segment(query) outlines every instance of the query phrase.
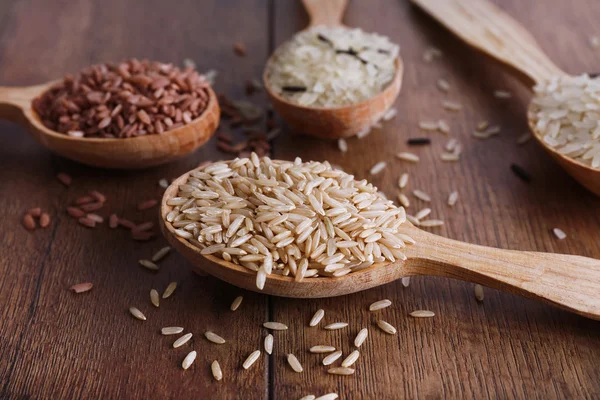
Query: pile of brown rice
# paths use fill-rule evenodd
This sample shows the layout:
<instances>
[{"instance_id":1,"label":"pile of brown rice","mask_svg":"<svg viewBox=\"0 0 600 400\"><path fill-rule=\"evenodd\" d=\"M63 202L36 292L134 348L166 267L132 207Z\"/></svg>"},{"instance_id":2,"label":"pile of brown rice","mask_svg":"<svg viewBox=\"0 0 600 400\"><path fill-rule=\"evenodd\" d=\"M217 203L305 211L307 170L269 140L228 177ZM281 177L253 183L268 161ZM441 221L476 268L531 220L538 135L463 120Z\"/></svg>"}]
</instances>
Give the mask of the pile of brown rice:
<instances>
[{"instance_id":1,"label":"pile of brown rice","mask_svg":"<svg viewBox=\"0 0 600 400\"><path fill-rule=\"evenodd\" d=\"M292 276L298 281L308 277L341 276L370 266L376 262L402 260L406 258L401 249L414 240L400 231L406 219L404 207L397 207L366 180L356 181L352 175L332 168L328 162L303 162L298 157L294 162L274 160L251 153L251 157L213 163L201 167L191 172L186 183L180 186L178 195L166 203L173 208L166 218L177 234L199 248L203 254L212 254L257 272L257 287L262 289L269 274Z\"/></svg>"}]
</instances>

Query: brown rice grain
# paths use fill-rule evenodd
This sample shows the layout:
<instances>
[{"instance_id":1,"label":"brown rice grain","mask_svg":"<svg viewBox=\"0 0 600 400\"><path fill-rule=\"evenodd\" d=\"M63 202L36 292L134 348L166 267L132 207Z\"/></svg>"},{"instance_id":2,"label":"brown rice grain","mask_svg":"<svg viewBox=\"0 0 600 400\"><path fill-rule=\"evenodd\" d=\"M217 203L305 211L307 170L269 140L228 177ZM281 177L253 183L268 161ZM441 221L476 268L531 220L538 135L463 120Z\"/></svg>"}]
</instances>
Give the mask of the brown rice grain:
<instances>
[{"instance_id":1,"label":"brown rice grain","mask_svg":"<svg viewBox=\"0 0 600 400\"><path fill-rule=\"evenodd\" d=\"M407 152L401 152L396 154L396 158L397 158L404 161L416 163L419 162L420 158L415 154Z\"/></svg>"},{"instance_id":2,"label":"brown rice grain","mask_svg":"<svg viewBox=\"0 0 600 400\"><path fill-rule=\"evenodd\" d=\"M435 316L435 313L431 311L427 310L418 310L411 312L409 315L416 318L429 318Z\"/></svg>"},{"instance_id":3,"label":"brown rice grain","mask_svg":"<svg viewBox=\"0 0 600 400\"><path fill-rule=\"evenodd\" d=\"M134 318L145 321L146 320L146 316L137 308L135 307L131 307L130 306L129 311Z\"/></svg>"},{"instance_id":4,"label":"brown rice grain","mask_svg":"<svg viewBox=\"0 0 600 400\"><path fill-rule=\"evenodd\" d=\"M342 362L342 367L349 367L355 363L358 359L360 355L359 351L357 350L353 350Z\"/></svg>"},{"instance_id":5,"label":"brown rice grain","mask_svg":"<svg viewBox=\"0 0 600 400\"><path fill-rule=\"evenodd\" d=\"M320 396L314 400L334 400L339 398L339 397L337 393L330 393Z\"/></svg>"},{"instance_id":6,"label":"brown rice grain","mask_svg":"<svg viewBox=\"0 0 600 400\"><path fill-rule=\"evenodd\" d=\"M150 270L154 271L158 271L159 269L158 265L149 260L143 259L141 259L137 261L140 265Z\"/></svg>"},{"instance_id":7,"label":"brown rice grain","mask_svg":"<svg viewBox=\"0 0 600 400\"><path fill-rule=\"evenodd\" d=\"M413 196L423 201L427 202L431 202L431 197L426 193L418 189L412 192Z\"/></svg>"},{"instance_id":8,"label":"brown rice grain","mask_svg":"<svg viewBox=\"0 0 600 400\"><path fill-rule=\"evenodd\" d=\"M325 311L322 309L318 309L320 310L317 310L311 319L309 323L309 326L312 327L317 326L324 316L325 315Z\"/></svg>"},{"instance_id":9,"label":"brown rice grain","mask_svg":"<svg viewBox=\"0 0 600 400\"><path fill-rule=\"evenodd\" d=\"M454 191L450 193L450 194L447 201L448 206L449 206L453 207L456 203L458 199L458 192L456 191Z\"/></svg>"},{"instance_id":10,"label":"brown rice grain","mask_svg":"<svg viewBox=\"0 0 600 400\"><path fill-rule=\"evenodd\" d=\"M298 373L299 373L303 372L303 368L299 361L295 355L291 353L287 355L287 359L288 363L293 370Z\"/></svg>"},{"instance_id":11,"label":"brown rice grain","mask_svg":"<svg viewBox=\"0 0 600 400\"><path fill-rule=\"evenodd\" d=\"M243 296L239 296L235 298L230 307L231 312L232 311L236 311L239 308L242 303L243 299Z\"/></svg>"},{"instance_id":12,"label":"brown rice grain","mask_svg":"<svg viewBox=\"0 0 600 400\"><path fill-rule=\"evenodd\" d=\"M381 161L377 163L371 168L369 172L371 175L375 175L384 170L387 164L385 161Z\"/></svg>"},{"instance_id":13,"label":"brown rice grain","mask_svg":"<svg viewBox=\"0 0 600 400\"><path fill-rule=\"evenodd\" d=\"M406 195L402 193L399 193L398 196L398 200L400 204L404 207L408 208L410 205L410 201Z\"/></svg>"},{"instance_id":14,"label":"brown rice grain","mask_svg":"<svg viewBox=\"0 0 600 400\"><path fill-rule=\"evenodd\" d=\"M192 338L193 334L192 333L188 333L183 335L174 341L172 346L174 347L172 348L177 348L182 346L185 344Z\"/></svg>"},{"instance_id":15,"label":"brown rice grain","mask_svg":"<svg viewBox=\"0 0 600 400\"><path fill-rule=\"evenodd\" d=\"M474 294L477 301L482 302L484 299L484 291L483 287L479 284L475 284L474 287Z\"/></svg>"},{"instance_id":16,"label":"brown rice grain","mask_svg":"<svg viewBox=\"0 0 600 400\"><path fill-rule=\"evenodd\" d=\"M274 338L272 334L269 334L265 337L264 342L264 348L267 353L267 354L271 355L273 350Z\"/></svg>"},{"instance_id":17,"label":"brown rice grain","mask_svg":"<svg viewBox=\"0 0 600 400\"><path fill-rule=\"evenodd\" d=\"M161 329L161 334L167 336L165 335L170 335L179 334L183 332L184 328L182 327L165 327Z\"/></svg>"},{"instance_id":18,"label":"brown rice grain","mask_svg":"<svg viewBox=\"0 0 600 400\"><path fill-rule=\"evenodd\" d=\"M401 189L405 188L408 183L409 177L408 173L403 173L399 179L398 185L400 189Z\"/></svg>"},{"instance_id":19,"label":"brown rice grain","mask_svg":"<svg viewBox=\"0 0 600 400\"><path fill-rule=\"evenodd\" d=\"M250 354L242 364L243 368L247 370L249 368L257 361L261 354L260 350L256 350Z\"/></svg>"},{"instance_id":20,"label":"brown rice grain","mask_svg":"<svg viewBox=\"0 0 600 400\"><path fill-rule=\"evenodd\" d=\"M315 345L317 346L312 346L309 350L309 352L314 353L320 354L321 353L328 353L332 352L336 350L336 348L332 346L320 345Z\"/></svg>"},{"instance_id":21,"label":"brown rice grain","mask_svg":"<svg viewBox=\"0 0 600 400\"><path fill-rule=\"evenodd\" d=\"M384 332L388 334L395 335L397 332L396 328L387 322L383 320L378 320L377 323L378 327Z\"/></svg>"},{"instance_id":22,"label":"brown rice grain","mask_svg":"<svg viewBox=\"0 0 600 400\"><path fill-rule=\"evenodd\" d=\"M323 359L322 364L326 366L331 364L341 357L342 356L342 352L341 349L330 354Z\"/></svg>"},{"instance_id":23,"label":"brown rice grain","mask_svg":"<svg viewBox=\"0 0 600 400\"><path fill-rule=\"evenodd\" d=\"M328 374L339 375L351 375L355 373L355 370L351 368L340 367L336 367L328 370Z\"/></svg>"},{"instance_id":24,"label":"brown rice grain","mask_svg":"<svg viewBox=\"0 0 600 400\"><path fill-rule=\"evenodd\" d=\"M383 299L373 303L369 306L369 311L374 312L372 311L376 311L389 307L392 303L391 301L387 299Z\"/></svg>"},{"instance_id":25,"label":"brown rice grain","mask_svg":"<svg viewBox=\"0 0 600 400\"><path fill-rule=\"evenodd\" d=\"M348 326L348 323L344 322L335 322L337 323L332 323L325 326L324 329L329 330L336 330L344 328Z\"/></svg>"},{"instance_id":26,"label":"brown rice grain","mask_svg":"<svg viewBox=\"0 0 600 400\"><path fill-rule=\"evenodd\" d=\"M169 298L174 292L176 290L178 283L175 281L172 282L171 281L165 290L162 295L162 298L165 299Z\"/></svg>"},{"instance_id":27,"label":"brown rice grain","mask_svg":"<svg viewBox=\"0 0 600 400\"><path fill-rule=\"evenodd\" d=\"M158 292L154 289L151 289L150 294L150 298L151 302L154 306L158 308L159 306L159 296Z\"/></svg>"},{"instance_id":28,"label":"brown rice grain","mask_svg":"<svg viewBox=\"0 0 600 400\"><path fill-rule=\"evenodd\" d=\"M360 347L368 337L368 329L366 328L364 328L360 330L355 338L354 343L355 347Z\"/></svg>"},{"instance_id":29,"label":"brown rice grain","mask_svg":"<svg viewBox=\"0 0 600 400\"><path fill-rule=\"evenodd\" d=\"M169 246L165 246L159 250L153 255L151 260L156 263L160 261L170 253L171 247Z\"/></svg>"},{"instance_id":30,"label":"brown rice grain","mask_svg":"<svg viewBox=\"0 0 600 400\"><path fill-rule=\"evenodd\" d=\"M182 363L182 367L185 371L186 370L192 365L195 360L197 356L197 352L196 351L192 351L187 354Z\"/></svg>"},{"instance_id":31,"label":"brown rice grain","mask_svg":"<svg viewBox=\"0 0 600 400\"><path fill-rule=\"evenodd\" d=\"M217 360L214 360L211 364L211 371L213 376L216 381L218 381L222 380L223 376L222 370Z\"/></svg>"},{"instance_id":32,"label":"brown rice grain","mask_svg":"<svg viewBox=\"0 0 600 400\"><path fill-rule=\"evenodd\" d=\"M216 344L222 344L226 343L225 339L211 331L206 331L205 334L206 339Z\"/></svg>"},{"instance_id":33,"label":"brown rice grain","mask_svg":"<svg viewBox=\"0 0 600 400\"><path fill-rule=\"evenodd\" d=\"M263 322L263 327L267 329L276 330L287 330L288 328L285 324L277 322L265 322L264 324Z\"/></svg>"}]
</instances>

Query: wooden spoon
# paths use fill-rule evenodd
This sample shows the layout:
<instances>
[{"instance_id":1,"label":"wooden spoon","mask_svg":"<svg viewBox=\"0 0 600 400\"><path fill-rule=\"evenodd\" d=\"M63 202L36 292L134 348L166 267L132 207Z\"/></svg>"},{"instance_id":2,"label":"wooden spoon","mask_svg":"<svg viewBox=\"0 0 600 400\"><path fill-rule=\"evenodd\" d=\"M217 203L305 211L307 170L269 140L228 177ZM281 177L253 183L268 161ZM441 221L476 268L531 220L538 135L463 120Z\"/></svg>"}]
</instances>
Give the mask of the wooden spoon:
<instances>
[{"instance_id":1,"label":"wooden spoon","mask_svg":"<svg viewBox=\"0 0 600 400\"><path fill-rule=\"evenodd\" d=\"M403 71L403 63L400 57L396 60L397 66L395 76L389 84L382 92L367 100L356 104L332 108L312 107L304 106L293 103L279 95L275 89L270 86L268 77L273 67L274 58L272 55L266 64L263 75L264 85L275 109L293 129L301 133L328 139L335 139L353 136L376 123L396 100L400 91ZM308 29L318 25L337 26L342 26L342 19L348 0L302 0L310 18Z\"/></svg>"},{"instance_id":2,"label":"wooden spoon","mask_svg":"<svg viewBox=\"0 0 600 400\"><path fill-rule=\"evenodd\" d=\"M530 87L549 80L554 77L568 76L568 74L555 65L544 53L529 32L513 19L494 5L485 0L411 0L448 29L474 48L499 61L520 79ZM574 178L585 187L595 194L600 196L600 171L559 153L543 141L543 134L537 131L533 122L532 107L530 102L528 114L528 120L529 126L539 144Z\"/></svg>"},{"instance_id":3,"label":"wooden spoon","mask_svg":"<svg viewBox=\"0 0 600 400\"><path fill-rule=\"evenodd\" d=\"M520 295L554 305L590 318L600 320L600 261L580 256L505 250L475 245L444 238L421 230L407 222L402 231L414 239L417 243L404 248L407 261L375 264L369 268L340 277L328 277L308 278L296 283L293 278L273 274L269 275L262 293L285 297L306 298L332 297L357 292L385 284L406 276L419 275L432 275L460 279ZM256 286L256 273L212 255L202 255L199 249L176 235L171 224L165 223L166 217L173 207L166 204L169 199L176 196L180 185L187 182L189 172L176 179L166 190L161 203L160 218L161 229L170 244L188 259L196 271L210 274L233 285L254 291L259 291Z\"/></svg>"},{"instance_id":4,"label":"wooden spoon","mask_svg":"<svg viewBox=\"0 0 600 400\"><path fill-rule=\"evenodd\" d=\"M189 154L209 140L218 126L220 111L215 93L208 87L209 101L206 110L188 125L164 133L128 138L103 139L99 138L76 138L51 130L44 126L32 106L32 101L58 82L54 82L28 87L0 87L0 119L8 119L27 127L37 141L50 150L65 157L91 166L120 169L141 169L166 163Z\"/></svg>"}]
</instances>

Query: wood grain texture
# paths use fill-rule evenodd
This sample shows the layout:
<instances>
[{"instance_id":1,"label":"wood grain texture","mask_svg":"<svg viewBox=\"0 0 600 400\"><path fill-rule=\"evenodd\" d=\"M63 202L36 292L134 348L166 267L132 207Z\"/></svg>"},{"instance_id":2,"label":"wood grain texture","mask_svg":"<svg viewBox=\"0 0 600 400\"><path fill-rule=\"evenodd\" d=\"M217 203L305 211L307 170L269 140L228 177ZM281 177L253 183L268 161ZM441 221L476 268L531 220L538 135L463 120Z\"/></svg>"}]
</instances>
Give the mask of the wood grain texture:
<instances>
[{"instance_id":1,"label":"wood grain texture","mask_svg":"<svg viewBox=\"0 0 600 400\"><path fill-rule=\"evenodd\" d=\"M0 398L164 398L293 399L309 393L338 392L343 399L452 398L599 398L599 323L516 296L488 289L483 304L474 301L472 285L444 278L415 277L407 289L398 282L353 295L329 299L294 300L244 293L244 302L236 313L228 311L230 303L241 291L214 279L195 275L180 255L170 254L156 275L136 265L164 245L164 240L133 244L126 231L86 230L64 214L64 205L93 188L109 196L104 215L114 211L139 222L157 217L157 209L135 212L137 202L162 195L157 180L177 177L204 160L228 157L215 151L215 139L199 151L175 164L136 173L90 169L50 154L16 125L0 122L0 197L3 202L0 236ZM274 141L274 158L327 159L362 178L376 161L387 159L391 165L372 180L392 198L400 172L410 172L409 190L419 188L433 194L432 215L447 221L440 234L457 240L518 250L555 252L600 258L600 244L597 239L600 201L573 181L534 142L518 148L514 142L527 128L524 110L530 95L524 88L405 1L379 0L364 2L350 1L345 23L386 34L401 44L406 69L397 118L361 141L349 140L349 153L341 154L333 142L294 136L287 131ZM43 82L98 61L113 61L134 56L178 62L189 56L204 70L215 67L220 73L216 89L242 99L244 79L260 77L269 49L309 23L298 0L207 1L145 2L143 13L134 1L9 0L0 2L0 85L27 85ZM578 0L571 2L500 0L494 1L528 28L551 59L570 73L596 70L598 55L587 48L587 36L597 32L598 8L595 0ZM360 353L355 377L328 377L319 357L305 351L312 344L331 344L350 353L354 336L364 326L371 332ZM451 124L453 137L459 138L466 150L460 164L443 164L438 160L447 137L418 131L418 120L443 118ZM261 346L265 332L258 326L267 319L285 322L291 329L275 333L274 355L262 357L249 371L239 368L245 356ZM19 224L23 211L39 204L54 218L50 228L28 233ZM392 159L395 153L406 149L405 138L429 135L434 139L431 147L414 149L423 159L417 166ZM160 326L180 324L194 333L193 343L177 350L170 348L173 339L158 335ZM444 76L453 86L447 97L464 103L464 111L453 115L443 111L435 81ZM502 125L502 135L486 141L471 139L470 133L482 118ZM148 293L152 286L161 292L172 279L181 282L173 298L162 301L160 310L151 307ZM508 170L511 162L519 163L535 177L529 186L520 181ZM428 65L421 61L423 50L431 44L444 49L444 57ZM84 280L96 284L91 292L75 296L66 288ZM367 312L369 303L387 297L395 304L375 314ZM210 344L201 335L209 328L228 340L222 347ZM223 382L215 383L210 376L210 361L218 359L224 371ZM398 328L398 336L388 336L373 324L381 317ZM199 356L190 370L182 371L179 364L192 346ZM284 356L293 351L306 371L297 375L287 364ZM67 190L53 178L58 171L70 172L75 183ZM308 329L308 322L318 307L327 310L321 326ZM430 309L438 314L432 320L406 317L414 309ZM492 98L493 89L508 89L516 95L509 103ZM133 304L149 316L146 322L134 320L126 311ZM324 331L323 323L350 321L350 326L340 331ZM246 59L233 56L232 43L243 42L248 50ZM444 205L449 191L457 189L461 195L454 209ZM569 236L560 242L548 231L558 226ZM426 204L411 198L413 213ZM256 95L256 103L267 99Z\"/></svg>"}]
</instances>

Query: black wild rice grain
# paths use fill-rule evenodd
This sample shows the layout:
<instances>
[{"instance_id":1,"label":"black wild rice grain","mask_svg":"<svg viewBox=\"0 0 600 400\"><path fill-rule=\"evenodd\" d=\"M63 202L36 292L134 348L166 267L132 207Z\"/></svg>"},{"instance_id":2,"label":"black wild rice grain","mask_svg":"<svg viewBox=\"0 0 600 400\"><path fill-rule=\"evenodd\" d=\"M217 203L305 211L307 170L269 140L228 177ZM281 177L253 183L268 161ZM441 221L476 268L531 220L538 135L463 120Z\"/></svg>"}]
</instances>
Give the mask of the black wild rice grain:
<instances>
[{"instance_id":1,"label":"black wild rice grain","mask_svg":"<svg viewBox=\"0 0 600 400\"><path fill-rule=\"evenodd\" d=\"M282 90L290 92L304 92L308 89L306 87L302 86L284 86L283 85Z\"/></svg>"},{"instance_id":2,"label":"black wild rice grain","mask_svg":"<svg viewBox=\"0 0 600 400\"><path fill-rule=\"evenodd\" d=\"M511 164L510 168L515 175L525 182L529 183L532 179L530 174L525 170L523 168L516 164Z\"/></svg>"},{"instance_id":3,"label":"black wild rice grain","mask_svg":"<svg viewBox=\"0 0 600 400\"><path fill-rule=\"evenodd\" d=\"M407 140L407 144L410 145L427 145L431 143L431 140L428 138L411 138Z\"/></svg>"},{"instance_id":4,"label":"black wild rice grain","mask_svg":"<svg viewBox=\"0 0 600 400\"><path fill-rule=\"evenodd\" d=\"M346 54L356 58L364 64L368 64L366 63L368 62L360 57L358 52L351 48L347 49L349 50L336 50L336 54Z\"/></svg>"},{"instance_id":5,"label":"black wild rice grain","mask_svg":"<svg viewBox=\"0 0 600 400\"><path fill-rule=\"evenodd\" d=\"M319 40L324 42L328 44L333 47L334 45L332 41L323 35L322 34L318 34L317 37Z\"/></svg>"}]
</instances>

